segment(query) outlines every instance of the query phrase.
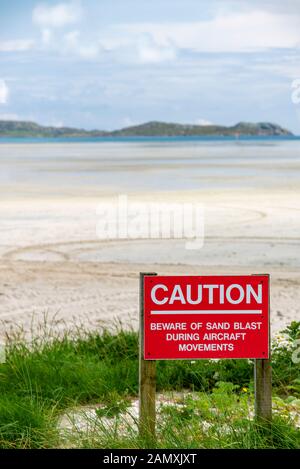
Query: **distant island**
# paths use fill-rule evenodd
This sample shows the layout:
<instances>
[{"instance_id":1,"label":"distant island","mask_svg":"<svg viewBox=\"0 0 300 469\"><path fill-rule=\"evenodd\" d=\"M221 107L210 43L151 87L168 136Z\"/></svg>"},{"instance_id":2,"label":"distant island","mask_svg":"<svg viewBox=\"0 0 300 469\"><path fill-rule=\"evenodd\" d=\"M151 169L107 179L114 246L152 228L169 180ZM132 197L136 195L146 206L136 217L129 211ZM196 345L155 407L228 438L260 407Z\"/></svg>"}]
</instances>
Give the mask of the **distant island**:
<instances>
[{"instance_id":1,"label":"distant island","mask_svg":"<svg viewBox=\"0 0 300 469\"><path fill-rule=\"evenodd\" d=\"M291 132L274 123L264 122L255 123L241 122L233 126L209 125L204 126L183 124L169 123L154 121L113 131L88 130L66 127L58 127L42 126L33 122L0 120L0 137L33 137L56 138L63 137L67 138L76 137L87 137L91 138L96 137L173 137L180 136L184 137L195 136L231 136L235 137L244 136L293 136Z\"/></svg>"}]
</instances>

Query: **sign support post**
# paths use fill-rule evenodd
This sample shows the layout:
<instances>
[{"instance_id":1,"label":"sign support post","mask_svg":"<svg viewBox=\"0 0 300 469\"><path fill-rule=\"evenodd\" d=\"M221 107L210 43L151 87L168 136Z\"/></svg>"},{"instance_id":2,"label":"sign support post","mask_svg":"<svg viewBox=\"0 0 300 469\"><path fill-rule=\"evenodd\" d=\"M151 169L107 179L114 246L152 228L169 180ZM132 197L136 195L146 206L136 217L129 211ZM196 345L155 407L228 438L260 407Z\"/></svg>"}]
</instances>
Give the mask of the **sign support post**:
<instances>
[{"instance_id":1,"label":"sign support post","mask_svg":"<svg viewBox=\"0 0 300 469\"><path fill-rule=\"evenodd\" d=\"M272 421L272 378L271 353L271 349L270 345L271 341L270 322L270 284L269 282L268 291L268 320L269 328L268 333L269 345L268 349L269 353L268 359L256 359L254 366L255 399L255 417L258 423L270 425Z\"/></svg>"},{"instance_id":2,"label":"sign support post","mask_svg":"<svg viewBox=\"0 0 300 469\"><path fill-rule=\"evenodd\" d=\"M270 359L256 359L255 362L254 376L255 380L255 415L258 422L264 424L270 424L272 419L272 374L271 363Z\"/></svg>"},{"instance_id":3,"label":"sign support post","mask_svg":"<svg viewBox=\"0 0 300 469\"><path fill-rule=\"evenodd\" d=\"M140 306L139 329L139 436L149 441L149 443L154 442L155 438L156 409L155 405L156 389L156 362L152 360L145 360L144 357L144 276L154 276L158 274L151 272L153 273L140 273Z\"/></svg>"}]
</instances>

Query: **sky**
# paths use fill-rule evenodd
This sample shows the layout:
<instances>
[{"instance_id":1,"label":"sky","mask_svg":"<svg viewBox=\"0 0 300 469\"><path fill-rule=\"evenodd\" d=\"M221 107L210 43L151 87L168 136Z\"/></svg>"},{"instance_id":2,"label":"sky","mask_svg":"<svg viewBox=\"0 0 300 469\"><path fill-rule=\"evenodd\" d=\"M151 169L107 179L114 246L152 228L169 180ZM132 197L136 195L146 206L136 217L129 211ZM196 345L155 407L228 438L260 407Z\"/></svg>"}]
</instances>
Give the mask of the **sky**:
<instances>
[{"instance_id":1,"label":"sky","mask_svg":"<svg viewBox=\"0 0 300 469\"><path fill-rule=\"evenodd\" d=\"M240 121L268 121L277 123L300 135L300 21L300 0L191 0L71 0L67 1L11 0L0 0L0 119L29 120L45 125L62 126L109 130L154 120L204 125L213 124L232 125Z\"/></svg>"}]
</instances>

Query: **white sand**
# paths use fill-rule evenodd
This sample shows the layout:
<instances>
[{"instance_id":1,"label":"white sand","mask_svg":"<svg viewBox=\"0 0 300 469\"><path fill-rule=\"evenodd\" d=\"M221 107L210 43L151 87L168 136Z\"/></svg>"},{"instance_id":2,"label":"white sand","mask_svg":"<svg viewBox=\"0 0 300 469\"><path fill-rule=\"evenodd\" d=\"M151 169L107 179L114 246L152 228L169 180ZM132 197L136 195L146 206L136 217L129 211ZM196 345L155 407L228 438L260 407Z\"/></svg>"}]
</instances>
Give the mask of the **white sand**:
<instances>
[{"instance_id":1,"label":"white sand","mask_svg":"<svg viewBox=\"0 0 300 469\"><path fill-rule=\"evenodd\" d=\"M199 250L186 250L184 240L101 241L97 239L95 228L97 221L95 208L99 200L61 201L57 205L50 201L1 203L0 208L2 223L0 250L1 255L0 274L0 319L6 327L16 323L29 329L33 314L36 321L46 313L50 318L57 314L70 326L75 319L96 329L104 321L110 325L112 319L117 317L126 322L131 321L135 325L138 315L138 272L143 271L154 271L163 274L271 273L272 324L275 331L293 319L300 319L300 284L299 247L300 217L294 215L300 210L300 197L291 204L289 194L267 199L264 194L252 194L251 200L244 194L223 196L198 194L204 205L206 213L206 234L203 248ZM195 198L197 194L187 194L186 198ZM173 200L179 200L174 196L168 195Z\"/></svg>"},{"instance_id":2,"label":"white sand","mask_svg":"<svg viewBox=\"0 0 300 469\"><path fill-rule=\"evenodd\" d=\"M136 327L138 314L138 272L143 271L154 271L163 274L271 273L271 315L273 331L277 331L294 319L300 320L300 185L295 173L299 174L299 158L289 163L292 176L280 179L282 161L278 165L278 174L273 174L273 180L265 184L259 179L261 167L259 163L246 160L256 172L247 178L254 179L249 186L241 184L220 188L210 182L211 174L205 178L206 185L199 190L188 190L185 186L176 191L172 189L164 192L159 188L155 190L129 191L130 200L167 202L201 202L205 210L205 239L203 248L199 250L186 250L184 240L128 240L104 242L96 237L96 225L98 221L96 210L98 203L104 200L111 200L112 194L126 193L121 179L129 169L119 167L119 178L120 190L113 192L108 188L97 191L94 186L83 185L74 194L74 187L68 192L64 186L53 187L45 182L42 188L31 184L31 180L4 182L0 188L0 305L1 337L11 326L20 325L28 331L31 327L33 316L35 326L44 316L61 318L64 322L55 324L57 328L71 327L75 320L94 330L104 324L111 325L115 317ZM0 147L0 152L10 152L10 146ZM193 169L189 178L198 176ZM167 169L172 173L175 163ZM181 174L181 165L175 170ZM149 175L144 167L139 177L145 172ZM117 174L117 162L114 169Z\"/></svg>"}]
</instances>

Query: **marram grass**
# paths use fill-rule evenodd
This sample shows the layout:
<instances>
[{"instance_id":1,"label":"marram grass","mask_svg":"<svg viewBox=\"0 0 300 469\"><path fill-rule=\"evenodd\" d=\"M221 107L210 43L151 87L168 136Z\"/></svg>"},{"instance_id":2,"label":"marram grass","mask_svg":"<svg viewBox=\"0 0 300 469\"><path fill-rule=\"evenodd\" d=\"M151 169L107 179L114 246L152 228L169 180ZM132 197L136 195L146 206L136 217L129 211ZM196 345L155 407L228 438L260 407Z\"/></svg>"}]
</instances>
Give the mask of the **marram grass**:
<instances>
[{"instance_id":1,"label":"marram grass","mask_svg":"<svg viewBox=\"0 0 300 469\"><path fill-rule=\"evenodd\" d=\"M63 445L57 423L67 409L101 402L111 415L125 411L129 400L137 396L138 390L138 337L136 332L120 329L116 332L89 333L81 330L74 334L40 336L29 344L17 337L9 337L6 354L6 362L0 365L0 448L36 448L59 447ZM298 337L300 324L293 322L292 333L285 331L287 342L285 348L275 343L273 355L273 383L274 395L282 404L273 421L271 431L258 426L251 417L249 409L253 408L253 363L247 360L193 361L163 361L157 363L157 390L161 393L169 391L191 391L181 407L165 406L157 426L157 439L155 445L159 448L300 448L299 432L289 415L289 406L292 402L295 410L300 396L299 385L300 365L291 362L291 341ZM141 440L135 432L128 431L125 436L103 425L102 418L105 413L101 408L98 412L99 424L93 433L74 435L72 447L95 448L138 448L147 446L147 442Z\"/></svg>"}]
</instances>

